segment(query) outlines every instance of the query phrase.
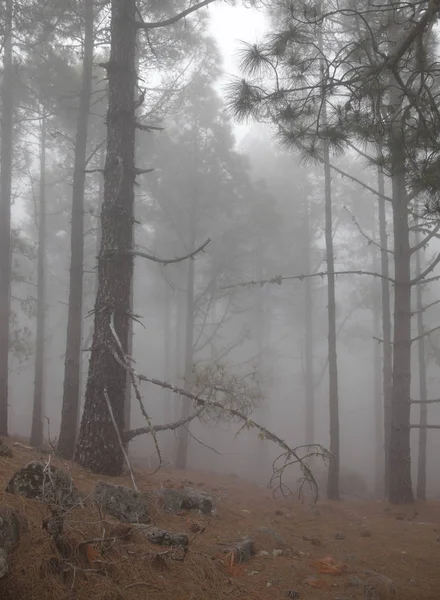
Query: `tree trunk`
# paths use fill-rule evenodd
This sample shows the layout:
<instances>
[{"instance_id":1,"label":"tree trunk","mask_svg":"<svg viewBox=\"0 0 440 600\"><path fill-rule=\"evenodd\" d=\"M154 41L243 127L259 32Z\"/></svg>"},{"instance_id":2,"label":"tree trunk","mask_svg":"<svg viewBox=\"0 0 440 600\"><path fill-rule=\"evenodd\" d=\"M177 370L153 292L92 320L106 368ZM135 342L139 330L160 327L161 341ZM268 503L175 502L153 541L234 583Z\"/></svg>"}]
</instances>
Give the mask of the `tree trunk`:
<instances>
[{"instance_id":1,"label":"tree trunk","mask_svg":"<svg viewBox=\"0 0 440 600\"><path fill-rule=\"evenodd\" d=\"M185 361L184 390L189 392L192 391L193 380L194 326L194 271L195 261L191 259L188 262L188 268L186 298L186 322L185 345ZM187 466L189 435L189 425L178 429L178 439L175 465L177 469L185 470ZM195 248L195 220L196 216L195 203L193 199L193 206L190 212L190 240L189 251L192 252ZM191 400L187 398L181 398L182 406L180 419L185 419L189 416L192 404Z\"/></svg>"},{"instance_id":2,"label":"tree trunk","mask_svg":"<svg viewBox=\"0 0 440 600\"><path fill-rule=\"evenodd\" d=\"M385 190L383 173L379 168L378 173L378 189L380 196L378 201L379 215L379 237L381 249L381 272L382 276L381 283L382 309L383 365L383 378L382 382L383 388L384 416L384 490L385 496L388 496L389 490L389 459L390 437L391 409L392 379L392 354L391 331L391 308L389 280L388 239L386 217L386 202L384 198Z\"/></svg>"},{"instance_id":3,"label":"tree trunk","mask_svg":"<svg viewBox=\"0 0 440 600\"><path fill-rule=\"evenodd\" d=\"M372 284L373 286L373 333L374 337L373 342L374 412L374 429L375 433L374 438L375 464L375 491L377 497L383 497L384 493L384 431L383 427L384 419L383 389L381 373L382 368L381 353L381 349L378 340L381 336L380 326L381 306L379 284L375 279ZM378 251L377 246L372 245L372 272L377 273L379 269ZM376 216L373 204L372 217L372 238L376 241Z\"/></svg>"},{"instance_id":4,"label":"tree trunk","mask_svg":"<svg viewBox=\"0 0 440 600\"><path fill-rule=\"evenodd\" d=\"M394 323L393 384L391 402L391 419L389 469L389 498L392 503L400 504L411 502L413 498L411 479L410 437L410 405L411 351L410 332L411 308L410 265L409 230L408 225L408 208L406 199L405 180L405 173L399 169L399 164L396 163L393 178L393 210L394 232L395 276Z\"/></svg>"},{"instance_id":5,"label":"tree trunk","mask_svg":"<svg viewBox=\"0 0 440 600\"><path fill-rule=\"evenodd\" d=\"M46 189L45 185L46 153L46 118L45 109L43 109L41 124L40 176L39 203L38 244L37 289L37 311L36 315L37 323L35 357L35 374L33 408L32 424L30 444L35 447L41 446L43 442L43 420L44 386L45 324L45 313L46 309L45 304L45 265L46 219Z\"/></svg>"},{"instance_id":6,"label":"tree trunk","mask_svg":"<svg viewBox=\"0 0 440 600\"><path fill-rule=\"evenodd\" d=\"M164 366L163 377L164 381L169 382L170 380L171 366L171 320L172 316L171 303L171 290L165 278L163 279L164 289L163 318L164 322ZM163 414L165 423L173 421L172 403L170 390L163 390L164 400L164 410Z\"/></svg>"},{"instance_id":7,"label":"tree trunk","mask_svg":"<svg viewBox=\"0 0 440 600\"><path fill-rule=\"evenodd\" d=\"M408 200L406 191L405 142L403 127L401 120L402 94L398 85L391 75L389 90L389 112L391 124L389 140L392 174L392 196L394 243L395 281L394 313L393 366L393 382L391 400L390 449L389 462L389 499L392 503L401 504L411 502L413 498L411 475L410 434L410 393L411 371L411 312L410 253L408 215ZM394 42L401 38L395 18L390 21L389 34L390 40Z\"/></svg>"},{"instance_id":8,"label":"tree trunk","mask_svg":"<svg viewBox=\"0 0 440 600\"><path fill-rule=\"evenodd\" d=\"M1 91L2 101L0 151L1 174L0 179L0 291L0 435L7 436L8 432L8 369L9 347L10 307L11 266L11 192L12 170L13 134L13 116L14 112L13 97L14 76L12 58L12 36L13 0L6 0L5 6L3 74L3 82Z\"/></svg>"},{"instance_id":9,"label":"tree trunk","mask_svg":"<svg viewBox=\"0 0 440 600\"><path fill-rule=\"evenodd\" d=\"M76 439L79 408L82 355L81 343L82 339L84 246L84 207L85 173L89 113L92 87L94 17L93 0L85 0L84 9L84 48L82 84L78 117L75 147L72 200L71 235L71 251L68 316L63 397L62 415L58 448L60 455L67 459L71 459L74 454Z\"/></svg>"},{"instance_id":10,"label":"tree trunk","mask_svg":"<svg viewBox=\"0 0 440 600\"><path fill-rule=\"evenodd\" d=\"M119 343L126 354L129 332L131 283L133 271L132 239L135 172L135 86L136 0L113 0L111 19L111 42L110 59L107 65L109 89L109 103L107 117L107 154L104 172L104 198L101 216L102 232L98 272L98 289L94 312L94 330L84 408L76 454L76 458L81 465L95 472L107 475L118 475L122 472L123 455L106 400L108 396L117 428L122 432L124 423L124 402L126 386L126 369L115 360L114 354L120 352Z\"/></svg>"},{"instance_id":11,"label":"tree trunk","mask_svg":"<svg viewBox=\"0 0 440 600\"><path fill-rule=\"evenodd\" d=\"M306 402L305 411L305 444L313 444L315 441L315 434L314 430L315 420L315 393L313 348L314 344L313 308L312 277L304 279L304 336L305 370L305 398ZM308 197L305 195L304 204L304 255L305 259L304 270L305 273L311 273L312 268L311 263L311 245L310 208Z\"/></svg>"},{"instance_id":12,"label":"tree trunk","mask_svg":"<svg viewBox=\"0 0 440 600\"><path fill-rule=\"evenodd\" d=\"M421 426L419 433L418 463L417 482L417 498L420 500L426 500L426 469L427 447L427 414L428 406L426 402L428 397L427 385L426 359L423 314L422 285L418 284L416 288L417 319L418 351L419 383L420 417L419 422ZM415 253L416 267L416 276L420 275L422 271L420 254L421 250ZM416 229L415 238L416 246L420 241L420 232Z\"/></svg>"}]
</instances>

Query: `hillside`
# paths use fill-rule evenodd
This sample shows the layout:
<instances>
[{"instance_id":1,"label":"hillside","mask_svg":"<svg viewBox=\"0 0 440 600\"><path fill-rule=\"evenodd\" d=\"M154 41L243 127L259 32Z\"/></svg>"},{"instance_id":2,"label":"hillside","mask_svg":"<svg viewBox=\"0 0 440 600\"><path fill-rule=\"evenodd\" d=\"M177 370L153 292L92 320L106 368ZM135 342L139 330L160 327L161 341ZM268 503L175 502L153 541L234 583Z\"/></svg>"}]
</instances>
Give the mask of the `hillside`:
<instances>
[{"instance_id":1,"label":"hillside","mask_svg":"<svg viewBox=\"0 0 440 600\"><path fill-rule=\"evenodd\" d=\"M9 506L26 517L27 527L17 548L12 552L9 573L0 580L0 600L7 600L159 600L220 599L265 600L288 597L293 598L337 600L396 598L400 600L438 600L440 596L440 554L439 529L440 503L417 504L401 510L381 502L351 502L331 503L324 501L311 508L291 500L274 500L270 492L236 478L195 472L162 471L151 477L147 471L134 470L139 490L150 494L154 489L167 488L181 489L185 485L204 490L213 497L216 509L211 516L187 511L172 516L160 509L155 500L151 499L151 516L154 525L175 532L188 533L189 551L152 545L138 526L121 525L105 515L99 506L91 502L90 494L99 479L132 487L129 477L113 480L94 476L73 464L64 463L51 456L51 463L69 471L77 488L86 495L85 507L76 507L65 516L62 553L55 546L44 520L51 516L49 507L36 500L29 500L3 491L12 475L31 460L47 461L49 456L13 446L13 458L0 458L0 507ZM256 555L239 566L230 554L223 551L227 544L233 544L246 536L253 537Z\"/></svg>"}]
</instances>

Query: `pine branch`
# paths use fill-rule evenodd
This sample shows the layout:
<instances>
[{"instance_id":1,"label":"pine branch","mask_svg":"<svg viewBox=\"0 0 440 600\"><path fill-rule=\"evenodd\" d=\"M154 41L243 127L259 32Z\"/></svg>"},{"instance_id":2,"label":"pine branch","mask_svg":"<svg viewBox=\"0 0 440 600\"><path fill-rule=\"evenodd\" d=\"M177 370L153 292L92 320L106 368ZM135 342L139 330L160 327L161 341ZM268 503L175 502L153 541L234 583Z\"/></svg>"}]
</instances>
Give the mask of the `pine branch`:
<instances>
[{"instance_id":1,"label":"pine branch","mask_svg":"<svg viewBox=\"0 0 440 600\"><path fill-rule=\"evenodd\" d=\"M427 234L423 240L414 246L410 249L411 254L417 252L425 247L429 242L432 238L437 237L437 233L440 229L440 221L429 234Z\"/></svg>"},{"instance_id":2,"label":"pine branch","mask_svg":"<svg viewBox=\"0 0 440 600\"><path fill-rule=\"evenodd\" d=\"M197 11L202 8L210 4L216 0L204 0L175 15L165 20L156 22L152 22L136 21L136 27L141 30L146 31L153 29L160 28L172 25L181 20L192 13Z\"/></svg>"},{"instance_id":3,"label":"pine branch","mask_svg":"<svg viewBox=\"0 0 440 600\"><path fill-rule=\"evenodd\" d=\"M171 259L162 259L152 255L142 252L135 250L128 252L134 256L138 256L146 259L163 265L167 265L182 262L189 259L193 259L196 255L202 252L211 241L209 237L201 246L192 252L184 256Z\"/></svg>"},{"instance_id":4,"label":"pine branch","mask_svg":"<svg viewBox=\"0 0 440 600\"><path fill-rule=\"evenodd\" d=\"M423 281L426 276L427 275L434 270L436 266L440 263L440 252L437 256L431 263L422 273L411 280L410 284L411 286L415 285L420 282L426 283L429 281L428 280L423 282ZM429 280L432 281L432 278Z\"/></svg>"},{"instance_id":5,"label":"pine branch","mask_svg":"<svg viewBox=\"0 0 440 600\"><path fill-rule=\"evenodd\" d=\"M348 271L320 272L312 274L303 274L291 276L276 276L270 279L257 281L253 280L247 282L243 282L221 287L219 288L223 290L239 287L246 287L258 285L262 286L266 284L272 284L281 285L284 281L293 280L297 280L301 281L308 278L317 277L324 277L330 275L336 276L347 275L365 275L375 277L386 280L393 284L396 282L392 277L386 277L380 273L362 270L346 270Z\"/></svg>"}]
</instances>

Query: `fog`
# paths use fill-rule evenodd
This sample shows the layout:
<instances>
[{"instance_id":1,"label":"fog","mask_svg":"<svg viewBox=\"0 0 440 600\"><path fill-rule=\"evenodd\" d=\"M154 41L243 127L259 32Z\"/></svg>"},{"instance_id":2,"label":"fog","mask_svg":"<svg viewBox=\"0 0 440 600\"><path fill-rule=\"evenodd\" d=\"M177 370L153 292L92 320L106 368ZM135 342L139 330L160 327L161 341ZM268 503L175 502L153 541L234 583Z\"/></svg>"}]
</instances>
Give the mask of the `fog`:
<instances>
[{"instance_id":1,"label":"fog","mask_svg":"<svg viewBox=\"0 0 440 600\"><path fill-rule=\"evenodd\" d=\"M249 417L294 447L314 443L330 448L327 296L324 174L323 165L280 143L271 119L237 122L227 110L228 85L241 77L237 54L243 43L255 44L270 26L262 11L219 4L206 10L208 21L200 24L202 43L189 64L183 31L181 55L148 66L149 55L141 53L139 71L144 81L155 82L147 93L146 111L164 131L137 131L137 166L154 171L140 175L135 191L135 249L167 260L190 253L210 238L205 249L188 260L168 265L136 255L133 288L133 369L182 389L204 393L203 380L219 368L261 394ZM378 421L383 429L381 279L370 274L380 269L380 250L366 238L378 239L378 199L368 188L377 189L377 169L349 148L345 153L332 155L333 234L335 272L351 272L336 276L336 318L341 472L354 471L367 483L366 497L377 497L378 466ZM52 98L46 160L46 286L43 424L45 440L56 442L61 424L69 294L70 236L73 157L77 100L66 106L65 96L79 94L81 66L74 63L75 42L69 41L69 70ZM30 438L35 377L37 219L40 139L39 120L16 131L16 153L13 178L13 223L27 249L14 249L12 295L14 342L9 364L9 435ZM194 419L185 431L189 431L187 469L231 473L267 486L280 448L225 414ZM83 406L92 344L99 243L99 214L104 191L101 172L87 174L85 197L81 410ZM138 386L152 425L177 421L182 417L182 396L143 381ZM104 140L106 103L104 70L95 67L93 85L97 100L90 115L88 154ZM427 398L439 398L439 362L440 334L436 330L426 338ZM129 453L134 464L153 469L159 463L152 435L142 435L130 442ZM440 492L436 455L440 449L440 434L428 431L427 494L434 499ZM312 349L314 424L312 441L307 435L307 336ZM158 432L157 437L166 465L175 465L180 430ZM135 390L131 391L130 430L147 426ZM419 362L413 343L411 398L419 398ZM413 481L417 478L419 430L411 430L411 460ZM435 329L440 321L439 304L424 312L424 330ZM438 281L424 287L424 306L435 301L440 292ZM440 249L436 237L420 252L426 265ZM102 168L105 152L98 150L86 167L92 171ZM392 208L386 206L388 244L393 249ZM428 406L429 424L440 423L440 406ZM312 332L307 323L307 285L312 299ZM158 90L173 83L175 89L164 101ZM413 405L411 423L419 424L419 407ZM22 98L19 117L31 110ZM300 473L294 469L285 476L292 482ZM188 326L191 330L191 354L188 358ZM391 195L391 181L386 178L386 195ZM153 41L160 50L166 42L158 38ZM108 48L104 43L98 51L105 58ZM414 319L411 337L419 336ZM189 382L188 359L193 370ZM322 272L322 276L299 278ZM315 461L317 472L325 470Z\"/></svg>"}]
</instances>

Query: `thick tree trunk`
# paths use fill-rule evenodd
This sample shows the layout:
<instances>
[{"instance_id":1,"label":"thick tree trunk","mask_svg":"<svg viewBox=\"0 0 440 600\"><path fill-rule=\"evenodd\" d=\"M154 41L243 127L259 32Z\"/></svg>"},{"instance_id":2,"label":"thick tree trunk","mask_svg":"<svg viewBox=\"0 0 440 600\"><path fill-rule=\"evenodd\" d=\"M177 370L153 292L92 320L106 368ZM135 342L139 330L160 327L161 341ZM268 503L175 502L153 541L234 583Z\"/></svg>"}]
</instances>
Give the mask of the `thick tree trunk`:
<instances>
[{"instance_id":1,"label":"thick tree trunk","mask_svg":"<svg viewBox=\"0 0 440 600\"><path fill-rule=\"evenodd\" d=\"M121 433L124 423L124 402L126 386L126 369L115 360L114 354L120 352L119 343L127 353L130 313L130 297L133 268L132 242L135 171L135 86L136 0L112 0L110 60L107 65L109 88L109 104L107 116L107 154L104 172L104 199L101 216L102 231L98 273L98 289L94 313L94 330L84 409L76 453L76 458L82 466L105 475L120 475L123 464L123 455L106 400L108 396L116 424Z\"/></svg>"},{"instance_id":2,"label":"thick tree trunk","mask_svg":"<svg viewBox=\"0 0 440 600\"><path fill-rule=\"evenodd\" d=\"M3 80L1 92L2 99L0 145L0 166L1 170L0 181L0 317L0 435L6 436L8 432L8 369L9 347L10 307L11 266L11 192L12 170L13 134L13 120L14 108L13 103L14 89L14 77L12 59L12 36L13 0L6 0L5 7L3 73Z\"/></svg>"},{"instance_id":3,"label":"thick tree trunk","mask_svg":"<svg viewBox=\"0 0 440 600\"><path fill-rule=\"evenodd\" d=\"M41 128L40 174L39 199L38 244L37 289L37 310L36 315L37 323L35 357L35 374L33 408L32 425L30 442L32 446L37 447L41 446L43 442L43 421L44 387L45 325L45 310L46 312L45 300L46 292L45 272L46 214L46 188L45 184L46 156L46 117L44 107L43 109Z\"/></svg>"},{"instance_id":4,"label":"thick tree trunk","mask_svg":"<svg viewBox=\"0 0 440 600\"><path fill-rule=\"evenodd\" d=\"M315 441L315 434L314 430L315 420L315 393L313 348L314 344L313 305L312 278L306 278L304 281L304 336L305 384L305 444L313 444ZM304 273L311 273L312 269L311 260L311 243L310 210L309 202L307 196L305 196L304 203L304 232L305 236L304 241Z\"/></svg>"},{"instance_id":5,"label":"thick tree trunk","mask_svg":"<svg viewBox=\"0 0 440 600\"><path fill-rule=\"evenodd\" d=\"M422 285L416 285L416 292L417 319L418 351L419 388L420 412L420 417L419 422L421 426L419 433L418 462L417 483L417 498L420 500L426 500L426 471L427 449L427 414L428 406L426 402L428 398L425 344L423 314ZM416 276L420 275L422 271L420 250L415 253L416 267ZM420 233L416 229L415 240L416 245L420 242Z\"/></svg>"},{"instance_id":6,"label":"thick tree trunk","mask_svg":"<svg viewBox=\"0 0 440 600\"><path fill-rule=\"evenodd\" d=\"M400 154L404 144L393 149L394 155L393 182L393 211L394 233L395 274L394 322L393 383L391 405L390 451L389 460L389 498L392 503L401 504L411 502L413 498L411 479L410 434L410 405L411 351L410 333L411 317L410 256L408 217L408 208L405 184L404 164Z\"/></svg>"},{"instance_id":7,"label":"thick tree trunk","mask_svg":"<svg viewBox=\"0 0 440 600\"><path fill-rule=\"evenodd\" d=\"M194 260L189 260L188 267L187 285L186 316L185 355L185 371L184 390L189 392L192 390L193 378L193 371L194 315ZM179 428L178 433L178 440L175 465L177 469L185 469L187 465L189 434L188 426ZM188 398L181 398L182 406L180 419L185 419L189 417L192 403ZM193 251L195 247L195 238L193 234L189 251Z\"/></svg>"},{"instance_id":8,"label":"thick tree trunk","mask_svg":"<svg viewBox=\"0 0 440 600\"><path fill-rule=\"evenodd\" d=\"M390 289L388 278L389 274L388 241L386 215L386 200L384 199L385 189L383 172L378 169L378 190L381 195L378 200L379 226L379 237L381 249L381 273L383 276L381 280L382 312L383 365L383 377L382 381L383 389L384 415L384 490L385 496L388 496L389 488L389 459L390 437L391 409L392 379L392 353L391 330L391 312Z\"/></svg>"},{"instance_id":9,"label":"thick tree trunk","mask_svg":"<svg viewBox=\"0 0 440 600\"><path fill-rule=\"evenodd\" d=\"M72 198L71 239L71 253L68 316L62 415L60 433L58 445L58 451L63 458L71 459L74 454L76 439L79 408L82 355L81 343L82 338L84 249L84 207L85 173L89 113L92 87L94 17L93 0L85 0L84 11L84 47L82 85L78 116L75 149Z\"/></svg>"}]
</instances>

